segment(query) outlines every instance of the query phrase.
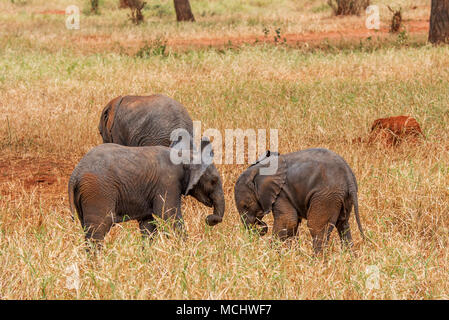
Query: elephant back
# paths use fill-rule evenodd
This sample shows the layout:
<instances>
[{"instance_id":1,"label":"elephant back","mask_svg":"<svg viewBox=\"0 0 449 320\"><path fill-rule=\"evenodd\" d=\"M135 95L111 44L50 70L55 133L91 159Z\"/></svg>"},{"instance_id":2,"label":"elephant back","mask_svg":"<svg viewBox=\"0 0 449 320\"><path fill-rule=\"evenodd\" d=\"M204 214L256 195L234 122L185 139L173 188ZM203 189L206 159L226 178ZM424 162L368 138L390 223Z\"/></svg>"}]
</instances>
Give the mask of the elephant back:
<instances>
[{"instance_id":1,"label":"elephant back","mask_svg":"<svg viewBox=\"0 0 449 320\"><path fill-rule=\"evenodd\" d=\"M150 96L128 96L124 97L115 115L114 125L112 129L112 133L115 143L130 146L153 146L157 145L170 146L171 142L170 137L171 133L176 129L182 128L188 131L192 136L193 130L193 122L185 107L175 100L163 95L154 95Z\"/></svg>"}]
</instances>

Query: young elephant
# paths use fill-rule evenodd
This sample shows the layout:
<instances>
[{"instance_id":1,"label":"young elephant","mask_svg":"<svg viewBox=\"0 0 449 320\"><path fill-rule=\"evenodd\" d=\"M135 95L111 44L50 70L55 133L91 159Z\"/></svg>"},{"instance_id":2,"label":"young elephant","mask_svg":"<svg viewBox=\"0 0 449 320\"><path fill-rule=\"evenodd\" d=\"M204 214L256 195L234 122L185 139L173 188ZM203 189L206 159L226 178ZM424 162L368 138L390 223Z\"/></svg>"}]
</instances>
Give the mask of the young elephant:
<instances>
[{"instance_id":1,"label":"young elephant","mask_svg":"<svg viewBox=\"0 0 449 320\"><path fill-rule=\"evenodd\" d=\"M173 219L175 228L183 228L181 209L181 195L190 195L209 207L214 207L214 213L208 216L206 220L209 225L214 225L222 221L225 208L225 201L220 176L213 163L199 162L175 164L172 160L171 155L172 148L162 146L140 147L130 147L113 144L102 144L89 151L78 164L71 175L68 186L69 201L72 215L76 209L80 221L86 233L86 239L102 240L113 224L129 220L138 220L142 235L150 235L156 231L154 223L154 216L167 220ZM213 158L210 142L202 144L201 150L208 151Z\"/></svg>"},{"instance_id":2,"label":"young elephant","mask_svg":"<svg viewBox=\"0 0 449 320\"><path fill-rule=\"evenodd\" d=\"M104 143L114 143L129 146L152 146L157 145L170 146L170 133L176 129L185 129L191 136L193 129L193 123L186 109L178 102L166 96L157 94L149 96L132 96L118 97L110 101L103 110L101 116L98 128Z\"/></svg>"},{"instance_id":3,"label":"young elephant","mask_svg":"<svg viewBox=\"0 0 449 320\"><path fill-rule=\"evenodd\" d=\"M265 215L273 211L274 217L273 235L283 240L296 235L298 226L302 219L307 219L307 224L312 235L314 251L319 254L328 239L333 227L336 226L343 244L353 245L348 221L353 205L359 230L364 238L363 232L359 217L357 194L357 184L354 174L344 159L332 151L325 149L308 149L302 151L281 155L273 155L268 151L264 157L241 174L235 185L235 199L237 208L245 225L262 227L262 234L266 234L267 226L262 220ZM260 175L259 170L267 166L268 162L277 160L277 171L271 175Z\"/></svg>"}]
</instances>

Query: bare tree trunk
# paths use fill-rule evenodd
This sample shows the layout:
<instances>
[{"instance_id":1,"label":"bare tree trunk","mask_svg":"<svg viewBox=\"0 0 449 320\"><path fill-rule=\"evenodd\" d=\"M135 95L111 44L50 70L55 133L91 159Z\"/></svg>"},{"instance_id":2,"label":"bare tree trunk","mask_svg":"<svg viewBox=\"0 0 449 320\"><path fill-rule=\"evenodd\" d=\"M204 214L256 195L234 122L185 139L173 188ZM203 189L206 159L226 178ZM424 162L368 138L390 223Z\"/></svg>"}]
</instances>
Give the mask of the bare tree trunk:
<instances>
[{"instance_id":1,"label":"bare tree trunk","mask_svg":"<svg viewBox=\"0 0 449 320\"><path fill-rule=\"evenodd\" d=\"M174 0L174 4L177 18L177 21L190 21L194 22L196 20L195 19L193 15L189 1L190 0Z\"/></svg>"},{"instance_id":2,"label":"bare tree trunk","mask_svg":"<svg viewBox=\"0 0 449 320\"><path fill-rule=\"evenodd\" d=\"M370 4L370 0L328 0L328 4L332 9L335 15L360 15L362 11L366 9Z\"/></svg>"},{"instance_id":3,"label":"bare tree trunk","mask_svg":"<svg viewBox=\"0 0 449 320\"><path fill-rule=\"evenodd\" d=\"M449 43L449 0L432 0L431 5L430 25L429 32L429 42L436 44L444 42L445 43Z\"/></svg>"},{"instance_id":4,"label":"bare tree trunk","mask_svg":"<svg viewBox=\"0 0 449 320\"><path fill-rule=\"evenodd\" d=\"M393 10L388 4L387 6L388 8L393 14L392 20L389 33L397 33L401 30L402 26L402 8L399 8L399 10Z\"/></svg>"}]
</instances>

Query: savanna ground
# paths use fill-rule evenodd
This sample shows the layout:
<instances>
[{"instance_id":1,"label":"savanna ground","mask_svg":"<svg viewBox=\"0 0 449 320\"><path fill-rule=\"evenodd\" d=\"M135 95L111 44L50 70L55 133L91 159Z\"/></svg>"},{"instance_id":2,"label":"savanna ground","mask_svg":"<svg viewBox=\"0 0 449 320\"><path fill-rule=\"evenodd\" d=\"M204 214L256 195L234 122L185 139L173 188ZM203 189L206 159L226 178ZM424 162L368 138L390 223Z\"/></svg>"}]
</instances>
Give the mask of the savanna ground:
<instances>
[{"instance_id":1,"label":"savanna ground","mask_svg":"<svg viewBox=\"0 0 449 320\"><path fill-rule=\"evenodd\" d=\"M432 47L426 43L429 13L428 1L394 1L393 6L402 6L406 30L398 35L387 35L391 15L385 5L391 1L372 1L381 7L381 32L365 30L365 16L334 18L324 0L191 1L197 23L176 23L171 1L148 1L145 24L134 26L127 19L128 10L117 10L117 0L100 2L101 15L87 15L87 1L3 1L0 7L0 299L256 299L449 299L449 106L449 47ZM329 148L343 156L354 170L359 184L359 199L362 223L372 243L362 241L353 217L350 222L355 243L353 253L342 251L335 231L325 259L313 257L309 232L303 222L298 234L297 245L290 248L270 244L270 236L260 238L246 232L241 226L233 199L233 184L246 165L220 165L227 205L224 222L213 228L206 227L204 220L210 209L189 198L184 199L183 212L189 237L184 243L161 235L151 244L142 242L135 222L116 225L106 238L104 250L91 259L83 248L83 233L78 220L72 221L68 208L66 184L74 166L89 149L101 142L97 127L100 112L108 101L117 95L162 93L177 99L187 107L193 119L202 121L203 129L262 129L279 128L280 153L315 147ZM367 135L372 121L377 118L404 114L414 116L422 126L426 139L419 144L405 143L394 149L379 145L353 144L353 140ZM64 16L56 13L72 3L82 10L80 30L66 30ZM79 273L79 290L71 288L69 279L76 278L77 269ZM370 274L376 267L379 271L378 287ZM281 35L274 41L277 28Z\"/></svg>"}]
</instances>

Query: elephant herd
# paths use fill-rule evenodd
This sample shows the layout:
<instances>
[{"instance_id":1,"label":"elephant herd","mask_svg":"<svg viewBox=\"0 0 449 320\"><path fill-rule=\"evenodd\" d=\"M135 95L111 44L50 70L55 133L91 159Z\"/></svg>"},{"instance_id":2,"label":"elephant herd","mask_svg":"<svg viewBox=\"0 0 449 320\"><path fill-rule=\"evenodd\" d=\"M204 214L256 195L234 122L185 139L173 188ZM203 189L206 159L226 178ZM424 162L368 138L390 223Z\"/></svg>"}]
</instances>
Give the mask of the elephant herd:
<instances>
[{"instance_id":1,"label":"elephant herd","mask_svg":"<svg viewBox=\"0 0 449 320\"><path fill-rule=\"evenodd\" d=\"M76 210L87 240L101 242L114 223L137 219L143 236L152 237L157 231L156 217L168 222L180 235L185 235L181 209L181 195L193 197L208 207L213 207L213 214L206 217L206 223L211 226L222 222L225 210L225 199L220 175L213 162L213 150L209 140L203 138L198 150L202 156L199 161L192 161L196 147L193 142L187 143L182 140L173 140L172 132L181 129L193 136L193 123L186 109L178 102L163 95L117 97L110 101L102 111L98 129L104 143L91 149L76 166L69 180L68 186L69 204L73 216ZM316 148L281 155L269 151L242 173L235 184L235 201L241 220L247 228L255 228L262 236L269 229L263 221L264 215L274 212L273 236L281 240L294 236L302 219L306 219L313 241L313 248L316 253L321 252L333 228L337 228L342 244L353 245L349 225L349 217L353 206L358 227L363 237L363 232L359 217L356 179L351 169L342 157L329 150ZM261 170L273 159L277 161L277 170L272 174L261 174ZM173 154L180 155L185 161L173 161Z\"/></svg>"}]
</instances>

